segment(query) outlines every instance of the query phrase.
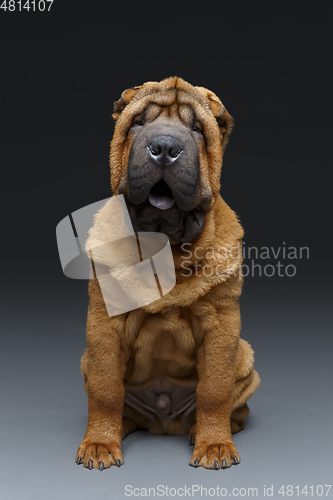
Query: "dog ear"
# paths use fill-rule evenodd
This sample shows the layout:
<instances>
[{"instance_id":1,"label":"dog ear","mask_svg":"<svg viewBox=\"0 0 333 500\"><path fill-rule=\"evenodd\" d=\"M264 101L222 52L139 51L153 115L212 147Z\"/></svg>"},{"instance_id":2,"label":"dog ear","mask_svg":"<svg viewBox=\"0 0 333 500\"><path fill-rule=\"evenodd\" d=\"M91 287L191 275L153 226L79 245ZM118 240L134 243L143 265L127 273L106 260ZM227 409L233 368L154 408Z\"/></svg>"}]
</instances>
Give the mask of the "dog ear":
<instances>
[{"instance_id":1,"label":"dog ear","mask_svg":"<svg viewBox=\"0 0 333 500\"><path fill-rule=\"evenodd\" d=\"M116 121L123 110L136 94L142 87L143 86L135 86L135 87L128 89L124 90L121 95L120 99L114 102L114 111L112 115L113 119Z\"/></svg>"},{"instance_id":2,"label":"dog ear","mask_svg":"<svg viewBox=\"0 0 333 500\"><path fill-rule=\"evenodd\" d=\"M203 87L195 87L205 98L219 126L220 132L222 137L222 141L221 143L223 152L225 149L227 144L233 127L234 121L230 114L229 114L220 100L213 92Z\"/></svg>"},{"instance_id":3,"label":"dog ear","mask_svg":"<svg viewBox=\"0 0 333 500\"><path fill-rule=\"evenodd\" d=\"M127 89L122 92L120 99L114 102L114 111L112 115L113 119L116 121L121 113L124 109L126 107L139 91L147 87L149 87L157 83L158 82L147 82L142 85L133 87L134 88Z\"/></svg>"}]
</instances>

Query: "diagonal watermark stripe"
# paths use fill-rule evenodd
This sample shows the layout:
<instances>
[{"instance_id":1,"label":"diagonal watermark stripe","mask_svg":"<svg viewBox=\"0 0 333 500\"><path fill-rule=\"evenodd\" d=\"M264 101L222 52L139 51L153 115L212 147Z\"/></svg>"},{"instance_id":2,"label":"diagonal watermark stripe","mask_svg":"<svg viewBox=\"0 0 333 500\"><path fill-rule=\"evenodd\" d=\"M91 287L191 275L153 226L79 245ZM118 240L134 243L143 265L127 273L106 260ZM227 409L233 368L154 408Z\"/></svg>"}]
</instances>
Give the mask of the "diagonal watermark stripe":
<instances>
[{"instance_id":1,"label":"diagonal watermark stripe","mask_svg":"<svg viewBox=\"0 0 333 500\"><path fill-rule=\"evenodd\" d=\"M57 226L56 231L59 254L64 274L69 277L76 279L98 279L109 317L130 311L153 302L170 292L176 283L174 263L170 243L167 236L161 233L151 232L144 232L136 234L133 229L123 194L93 204L85 207L64 218Z\"/></svg>"}]
</instances>

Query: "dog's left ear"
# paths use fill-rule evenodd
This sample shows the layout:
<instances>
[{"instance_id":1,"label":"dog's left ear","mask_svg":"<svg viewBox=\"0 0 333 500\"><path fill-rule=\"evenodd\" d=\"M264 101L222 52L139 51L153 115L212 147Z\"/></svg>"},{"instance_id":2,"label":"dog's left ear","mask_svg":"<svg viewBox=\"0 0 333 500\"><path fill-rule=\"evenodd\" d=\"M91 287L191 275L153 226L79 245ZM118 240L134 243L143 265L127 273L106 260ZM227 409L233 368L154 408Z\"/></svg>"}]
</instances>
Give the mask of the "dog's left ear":
<instances>
[{"instance_id":1,"label":"dog's left ear","mask_svg":"<svg viewBox=\"0 0 333 500\"><path fill-rule=\"evenodd\" d=\"M124 109L126 107L139 91L147 87L149 87L157 83L155 82L147 82L142 85L133 87L134 88L127 89L122 92L120 99L114 102L114 111L112 115L113 119L116 121L121 113Z\"/></svg>"},{"instance_id":2,"label":"dog's left ear","mask_svg":"<svg viewBox=\"0 0 333 500\"><path fill-rule=\"evenodd\" d=\"M227 144L233 127L234 121L230 114L229 114L220 100L213 92L203 87L195 87L205 98L219 126L220 132L222 137L222 141L221 143L223 152L225 149Z\"/></svg>"}]
</instances>

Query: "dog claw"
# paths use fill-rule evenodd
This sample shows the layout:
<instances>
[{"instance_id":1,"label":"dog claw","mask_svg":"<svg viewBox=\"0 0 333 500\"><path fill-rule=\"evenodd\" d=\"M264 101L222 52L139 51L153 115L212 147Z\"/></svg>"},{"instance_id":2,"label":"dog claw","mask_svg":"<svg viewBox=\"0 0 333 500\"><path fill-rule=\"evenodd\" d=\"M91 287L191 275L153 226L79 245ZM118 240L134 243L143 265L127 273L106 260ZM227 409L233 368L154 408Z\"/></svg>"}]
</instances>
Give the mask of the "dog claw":
<instances>
[{"instance_id":1,"label":"dog claw","mask_svg":"<svg viewBox=\"0 0 333 500\"><path fill-rule=\"evenodd\" d=\"M240 461L235 454L233 457L233 465L237 465L241 462Z\"/></svg>"},{"instance_id":2,"label":"dog claw","mask_svg":"<svg viewBox=\"0 0 333 500\"><path fill-rule=\"evenodd\" d=\"M119 459L117 459L116 462L117 467L119 468L121 465L121 463Z\"/></svg>"},{"instance_id":3,"label":"dog claw","mask_svg":"<svg viewBox=\"0 0 333 500\"><path fill-rule=\"evenodd\" d=\"M215 469L219 469L219 466L218 461L214 461L214 463Z\"/></svg>"},{"instance_id":4,"label":"dog claw","mask_svg":"<svg viewBox=\"0 0 333 500\"><path fill-rule=\"evenodd\" d=\"M197 467L199 462L199 460L197 457L193 462L189 462L189 465L192 467Z\"/></svg>"},{"instance_id":5,"label":"dog claw","mask_svg":"<svg viewBox=\"0 0 333 500\"><path fill-rule=\"evenodd\" d=\"M76 461L76 462L78 466L81 462L81 456L79 456Z\"/></svg>"},{"instance_id":6,"label":"dog claw","mask_svg":"<svg viewBox=\"0 0 333 500\"><path fill-rule=\"evenodd\" d=\"M92 470L93 466L92 460L89 460L88 465L88 469L91 470Z\"/></svg>"},{"instance_id":7,"label":"dog claw","mask_svg":"<svg viewBox=\"0 0 333 500\"><path fill-rule=\"evenodd\" d=\"M223 469L227 468L226 460L224 458L222 461L222 467Z\"/></svg>"},{"instance_id":8,"label":"dog claw","mask_svg":"<svg viewBox=\"0 0 333 500\"><path fill-rule=\"evenodd\" d=\"M104 463L101 461L99 465L99 470L102 471L103 471L104 467Z\"/></svg>"}]
</instances>

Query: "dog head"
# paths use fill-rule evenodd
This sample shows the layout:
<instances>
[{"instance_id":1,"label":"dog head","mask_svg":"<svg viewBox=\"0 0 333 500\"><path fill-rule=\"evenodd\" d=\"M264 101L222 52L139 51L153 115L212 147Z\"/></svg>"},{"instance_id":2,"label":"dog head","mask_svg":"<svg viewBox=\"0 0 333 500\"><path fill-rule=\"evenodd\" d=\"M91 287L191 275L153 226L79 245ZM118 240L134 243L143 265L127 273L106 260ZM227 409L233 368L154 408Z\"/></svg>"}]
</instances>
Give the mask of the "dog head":
<instances>
[{"instance_id":1,"label":"dog head","mask_svg":"<svg viewBox=\"0 0 333 500\"><path fill-rule=\"evenodd\" d=\"M111 187L115 195L124 194L134 230L161 232L168 236L172 244L187 242L191 242L201 234L205 225L205 213L212 208L220 189L220 179L223 154L231 132L233 121L217 96L212 92L202 87L195 87L177 77L171 77L158 82L148 82L140 86L125 90L114 106L113 118L116 122L110 155L111 177Z\"/></svg>"}]
</instances>

